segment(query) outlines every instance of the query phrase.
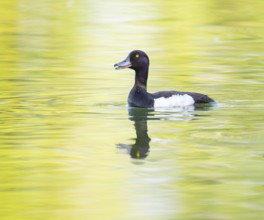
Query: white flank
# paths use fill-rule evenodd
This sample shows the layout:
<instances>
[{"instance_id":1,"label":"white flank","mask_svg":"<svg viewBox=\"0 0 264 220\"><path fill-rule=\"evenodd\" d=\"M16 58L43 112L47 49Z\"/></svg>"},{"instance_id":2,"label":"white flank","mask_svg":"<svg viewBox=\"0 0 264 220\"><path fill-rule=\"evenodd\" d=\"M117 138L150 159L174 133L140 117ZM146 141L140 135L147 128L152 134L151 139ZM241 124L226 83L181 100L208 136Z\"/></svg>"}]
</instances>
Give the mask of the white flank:
<instances>
[{"instance_id":1,"label":"white flank","mask_svg":"<svg viewBox=\"0 0 264 220\"><path fill-rule=\"evenodd\" d=\"M182 95L174 95L170 97L166 98L162 97L157 99L154 99L154 108L178 107L181 107L190 106L194 104L194 99L190 96L186 94Z\"/></svg>"}]
</instances>

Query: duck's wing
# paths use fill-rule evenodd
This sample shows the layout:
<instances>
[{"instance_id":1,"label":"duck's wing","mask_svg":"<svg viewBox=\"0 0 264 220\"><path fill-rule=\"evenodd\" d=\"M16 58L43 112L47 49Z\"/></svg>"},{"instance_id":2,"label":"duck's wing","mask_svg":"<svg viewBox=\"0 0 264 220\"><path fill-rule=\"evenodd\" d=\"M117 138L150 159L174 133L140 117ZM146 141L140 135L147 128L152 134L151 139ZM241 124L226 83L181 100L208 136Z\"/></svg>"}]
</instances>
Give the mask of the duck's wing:
<instances>
[{"instance_id":1,"label":"duck's wing","mask_svg":"<svg viewBox=\"0 0 264 220\"><path fill-rule=\"evenodd\" d=\"M160 91L162 92L157 92L152 94L154 99L162 98L168 98L174 95L176 95L180 96L187 95L191 96L193 99L195 104L199 104L215 102L215 101L206 95L199 93L189 92L171 91Z\"/></svg>"}]
</instances>

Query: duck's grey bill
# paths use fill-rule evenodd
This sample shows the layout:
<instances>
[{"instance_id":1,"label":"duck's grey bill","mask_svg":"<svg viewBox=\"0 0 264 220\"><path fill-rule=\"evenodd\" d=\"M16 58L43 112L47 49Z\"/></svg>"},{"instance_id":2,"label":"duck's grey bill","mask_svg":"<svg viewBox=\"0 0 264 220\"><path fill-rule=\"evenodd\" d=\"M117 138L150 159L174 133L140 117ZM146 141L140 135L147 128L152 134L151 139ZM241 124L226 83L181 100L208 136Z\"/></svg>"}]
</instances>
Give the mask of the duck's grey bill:
<instances>
[{"instance_id":1,"label":"duck's grey bill","mask_svg":"<svg viewBox=\"0 0 264 220\"><path fill-rule=\"evenodd\" d=\"M115 69L119 69L128 68L132 66L132 65L129 59L125 59L125 60L118 63L114 65Z\"/></svg>"}]
</instances>

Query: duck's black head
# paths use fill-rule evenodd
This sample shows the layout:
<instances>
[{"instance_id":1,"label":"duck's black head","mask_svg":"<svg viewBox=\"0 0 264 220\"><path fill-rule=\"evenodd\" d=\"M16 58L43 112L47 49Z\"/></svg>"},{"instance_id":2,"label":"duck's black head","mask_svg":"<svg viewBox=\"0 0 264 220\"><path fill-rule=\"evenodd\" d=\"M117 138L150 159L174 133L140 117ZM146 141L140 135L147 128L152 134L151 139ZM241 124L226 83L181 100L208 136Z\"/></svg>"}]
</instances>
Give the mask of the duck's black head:
<instances>
[{"instance_id":1,"label":"duck's black head","mask_svg":"<svg viewBox=\"0 0 264 220\"><path fill-rule=\"evenodd\" d=\"M125 60L118 63L113 66L117 69L130 68L135 70L136 71L144 70L148 71L149 63L149 59L146 53L140 50L135 50L131 52L130 52L128 56Z\"/></svg>"}]
</instances>

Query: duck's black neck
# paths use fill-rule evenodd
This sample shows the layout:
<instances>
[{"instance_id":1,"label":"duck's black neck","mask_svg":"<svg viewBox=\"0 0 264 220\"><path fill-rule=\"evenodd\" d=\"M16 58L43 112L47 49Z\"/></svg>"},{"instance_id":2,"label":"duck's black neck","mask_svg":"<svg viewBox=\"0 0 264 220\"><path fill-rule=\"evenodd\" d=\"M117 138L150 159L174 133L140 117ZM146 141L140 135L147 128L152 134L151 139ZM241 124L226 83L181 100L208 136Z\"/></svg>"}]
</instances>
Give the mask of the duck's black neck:
<instances>
[{"instance_id":1,"label":"duck's black neck","mask_svg":"<svg viewBox=\"0 0 264 220\"><path fill-rule=\"evenodd\" d=\"M148 67L143 67L145 68L136 69L135 72L136 72L135 75L135 86L139 86L143 88L147 89L148 72Z\"/></svg>"}]
</instances>

